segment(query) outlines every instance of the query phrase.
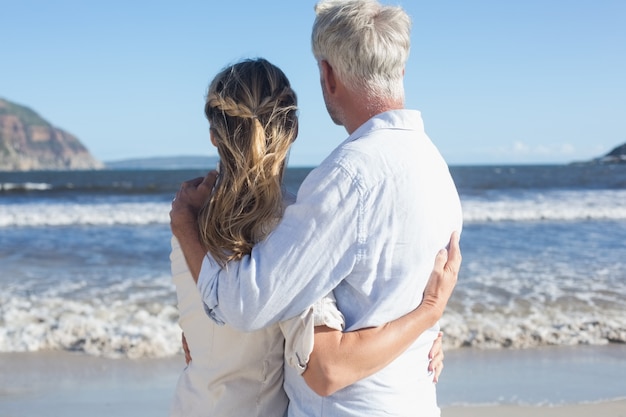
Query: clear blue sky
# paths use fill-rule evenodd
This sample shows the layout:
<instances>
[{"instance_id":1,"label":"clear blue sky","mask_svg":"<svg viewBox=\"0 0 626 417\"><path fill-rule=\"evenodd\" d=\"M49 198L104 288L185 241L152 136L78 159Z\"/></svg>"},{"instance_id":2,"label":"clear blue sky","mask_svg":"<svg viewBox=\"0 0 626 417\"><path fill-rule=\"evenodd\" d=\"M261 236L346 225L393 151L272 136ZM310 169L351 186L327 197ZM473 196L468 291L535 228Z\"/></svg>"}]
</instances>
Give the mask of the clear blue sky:
<instances>
[{"instance_id":1,"label":"clear blue sky","mask_svg":"<svg viewBox=\"0 0 626 417\"><path fill-rule=\"evenodd\" d=\"M139 157L182 155L213 155L203 111L204 97L209 81L224 66L245 57L265 57L285 70L299 96L301 129L290 159L291 165L316 165L346 136L344 129L333 125L326 113L319 88L317 67L310 51L309 35L314 16L314 0L243 1L166 1L0 0L0 32L2 43L0 58L0 96L31 108L55 125L76 135L97 158L105 161ZM413 19L412 48L405 79L407 107L421 110L428 133L450 164L562 163L595 157L626 141L626 0L474 0L441 1L393 0L388 3L403 5Z\"/></svg>"}]
</instances>

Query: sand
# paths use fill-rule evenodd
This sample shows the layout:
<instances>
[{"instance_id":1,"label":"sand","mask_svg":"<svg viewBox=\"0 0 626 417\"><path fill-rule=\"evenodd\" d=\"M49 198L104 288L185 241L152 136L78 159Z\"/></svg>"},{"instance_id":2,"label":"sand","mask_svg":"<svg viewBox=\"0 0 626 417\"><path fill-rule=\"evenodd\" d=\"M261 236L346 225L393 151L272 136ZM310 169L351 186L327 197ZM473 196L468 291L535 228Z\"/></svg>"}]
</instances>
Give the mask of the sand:
<instances>
[{"instance_id":1,"label":"sand","mask_svg":"<svg viewBox=\"0 0 626 417\"><path fill-rule=\"evenodd\" d=\"M626 400L622 400L598 403L558 406L514 406L460 407L450 407L442 409L442 417L626 417Z\"/></svg>"},{"instance_id":2,"label":"sand","mask_svg":"<svg viewBox=\"0 0 626 417\"><path fill-rule=\"evenodd\" d=\"M74 417L118 417L167 416L168 407L175 383L183 362L182 356L168 359L145 359L141 360L97 358L78 353L58 352L39 352L37 353L20 353L0 354L0 417L53 417L57 416Z\"/></svg>"},{"instance_id":3,"label":"sand","mask_svg":"<svg viewBox=\"0 0 626 417\"><path fill-rule=\"evenodd\" d=\"M438 387L443 417L493 416L572 417L582 416L605 417L626 417L626 345L616 345L605 347L590 347L534 349L525 351L478 351L464 348L446 353L446 368ZM113 416L118 417L167 416L169 404L177 377L183 366L183 356L165 359L103 359L72 352L39 352L35 353L0 353L0 417L86 417Z\"/></svg>"}]
</instances>

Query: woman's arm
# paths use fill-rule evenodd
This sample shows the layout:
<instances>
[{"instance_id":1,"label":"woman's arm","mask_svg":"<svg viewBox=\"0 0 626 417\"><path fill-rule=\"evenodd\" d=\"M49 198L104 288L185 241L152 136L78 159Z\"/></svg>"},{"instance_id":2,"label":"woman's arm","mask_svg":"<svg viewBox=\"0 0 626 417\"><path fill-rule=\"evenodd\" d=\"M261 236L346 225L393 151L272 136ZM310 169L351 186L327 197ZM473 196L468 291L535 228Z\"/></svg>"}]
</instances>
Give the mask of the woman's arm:
<instances>
[{"instance_id":1,"label":"woman's arm","mask_svg":"<svg viewBox=\"0 0 626 417\"><path fill-rule=\"evenodd\" d=\"M452 234L448 251L442 250L437 255L434 268L424 292L423 301L415 310L400 318L379 327L367 328L345 333L325 326L315 326L314 347L303 375L307 383L318 395L327 396L345 387L382 369L398 357L425 331L435 325L441 317L456 284L461 261L461 255L459 245L459 236L456 232ZM442 356L437 354L437 340L431 353L438 359L435 366L439 367Z\"/></svg>"}]
</instances>

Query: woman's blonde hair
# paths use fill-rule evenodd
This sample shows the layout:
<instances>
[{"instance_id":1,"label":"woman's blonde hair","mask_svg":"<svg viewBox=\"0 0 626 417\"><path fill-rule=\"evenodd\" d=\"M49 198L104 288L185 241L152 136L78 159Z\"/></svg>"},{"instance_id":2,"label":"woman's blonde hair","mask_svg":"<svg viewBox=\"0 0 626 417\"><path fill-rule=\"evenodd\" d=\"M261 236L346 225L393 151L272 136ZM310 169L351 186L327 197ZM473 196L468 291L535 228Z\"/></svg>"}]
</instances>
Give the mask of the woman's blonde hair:
<instances>
[{"instance_id":1,"label":"woman's blonde hair","mask_svg":"<svg viewBox=\"0 0 626 417\"><path fill-rule=\"evenodd\" d=\"M298 127L296 95L284 73L265 59L255 59L242 61L226 68L215 77L209 87L204 111L210 124L210 130L220 158L220 174L211 198L200 212L198 220L201 240L214 259L223 266L230 260L236 260L251 252L252 247L270 232L282 215L284 207L282 188L282 181L289 149L297 134Z\"/></svg>"}]
</instances>

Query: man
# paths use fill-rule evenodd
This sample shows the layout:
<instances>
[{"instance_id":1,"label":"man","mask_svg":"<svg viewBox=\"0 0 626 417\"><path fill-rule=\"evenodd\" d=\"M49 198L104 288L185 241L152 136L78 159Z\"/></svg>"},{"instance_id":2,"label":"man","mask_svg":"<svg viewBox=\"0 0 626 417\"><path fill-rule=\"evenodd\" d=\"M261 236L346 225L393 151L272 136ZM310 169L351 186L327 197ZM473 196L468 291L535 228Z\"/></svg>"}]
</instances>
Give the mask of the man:
<instances>
[{"instance_id":1,"label":"man","mask_svg":"<svg viewBox=\"0 0 626 417\"><path fill-rule=\"evenodd\" d=\"M419 112L404 109L403 75L410 44L410 19L401 8L380 6L375 0L319 2L312 36L313 52L318 62L322 90L328 111L334 122L345 127L350 136L325 159L303 182L295 204L289 207L277 228L247 256L223 269L206 254L197 237L196 213L208 196L216 175L209 175L204 181L185 183L172 206L172 230L179 241L211 318L242 330L253 330L295 316L333 289L346 323L346 330L377 326L404 315L419 304L437 252L446 245L451 233L461 229L462 219L458 195L446 164L425 133ZM291 401L289 411L291 416L439 415L432 378L427 373L428 352L437 335L442 304L434 302L429 318L431 326L404 354L378 373L325 397L316 395L295 371L286 367L284 387ZM333 373L330 363L327 373Z\"/></svg>"}]
</instances>

